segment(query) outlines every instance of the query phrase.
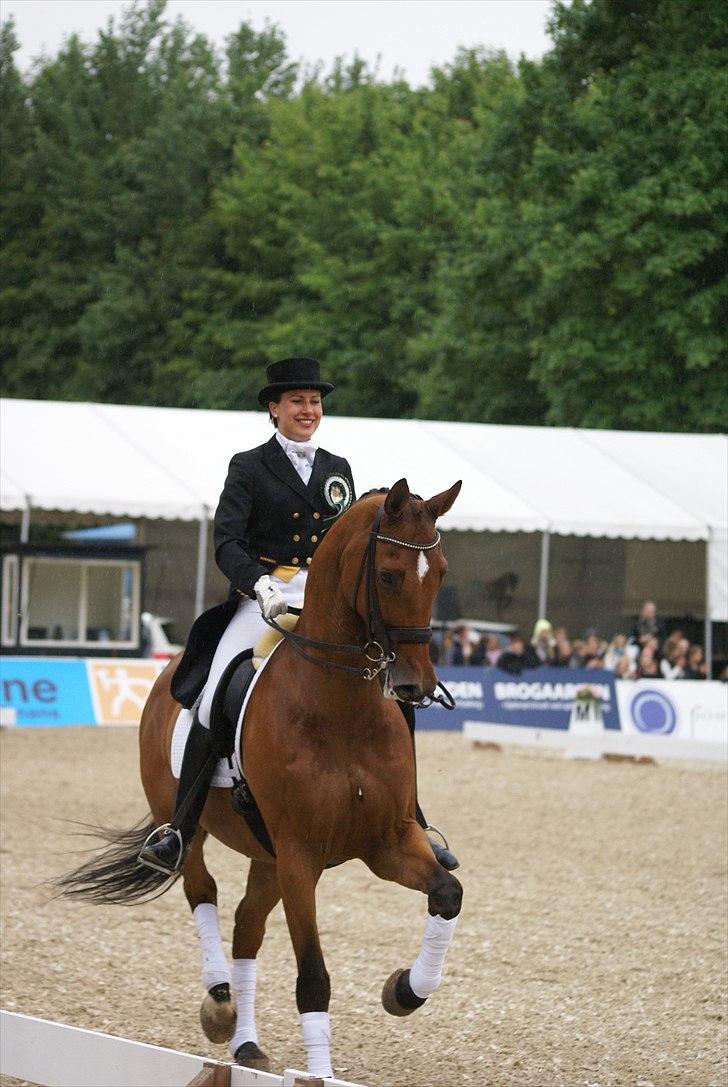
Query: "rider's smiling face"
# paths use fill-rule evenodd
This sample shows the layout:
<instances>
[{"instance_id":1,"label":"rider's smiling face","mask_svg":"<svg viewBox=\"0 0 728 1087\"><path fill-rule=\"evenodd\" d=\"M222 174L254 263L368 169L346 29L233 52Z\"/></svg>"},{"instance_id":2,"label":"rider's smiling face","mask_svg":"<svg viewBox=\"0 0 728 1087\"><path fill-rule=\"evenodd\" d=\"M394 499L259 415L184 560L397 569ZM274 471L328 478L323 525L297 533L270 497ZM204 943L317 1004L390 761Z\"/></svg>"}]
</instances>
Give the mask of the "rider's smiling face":
<instances>
[{"instance_id":1,"label":"rider's smiling face","mask_svg":"<svg viewBox=\"0 0 728 1087\"><path fill-rule=\"evenodd\" d=\"M269 403L270 414L277 420L279 431L287 438L294 441L305 441L311 438L319 425L322 415L322 403L320 391L312 389L296 389L283 392L278 401Z\"/></svg>"}]
</instances>

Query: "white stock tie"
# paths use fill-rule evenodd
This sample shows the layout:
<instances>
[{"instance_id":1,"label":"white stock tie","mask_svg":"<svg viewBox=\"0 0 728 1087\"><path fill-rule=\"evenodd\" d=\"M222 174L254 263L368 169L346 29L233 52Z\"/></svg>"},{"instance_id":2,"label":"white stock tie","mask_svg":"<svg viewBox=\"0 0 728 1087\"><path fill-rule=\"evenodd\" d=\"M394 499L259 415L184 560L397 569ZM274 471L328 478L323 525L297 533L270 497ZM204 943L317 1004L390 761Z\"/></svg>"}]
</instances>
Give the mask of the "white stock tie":
<instances>
[{"instance_id":1,"label":"white stock tie","mask_svg":"<svg viewBox=\"0 0 728 1087\"><path fill-rule=\"evenodd\" d=\"M281 441L283 448L297 473L304 483L308 483L311 476L315 456L318 448L310 441L302 442L295 442L286 439L285 444Z\"/></svg>"}]
</instances>

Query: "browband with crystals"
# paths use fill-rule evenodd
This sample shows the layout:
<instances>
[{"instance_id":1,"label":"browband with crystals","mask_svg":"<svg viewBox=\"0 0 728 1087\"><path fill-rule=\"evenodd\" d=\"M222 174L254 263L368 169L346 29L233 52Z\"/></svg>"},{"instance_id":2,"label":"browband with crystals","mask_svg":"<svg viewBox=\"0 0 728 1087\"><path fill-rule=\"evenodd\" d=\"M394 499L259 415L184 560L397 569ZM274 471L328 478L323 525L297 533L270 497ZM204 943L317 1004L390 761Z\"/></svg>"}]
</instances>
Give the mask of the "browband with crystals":
<instances>
[{"instance_id":1,"label":"browband with crystals","mask_svg":"<svg viewBox=\"0 0 728 1087\"><path fill-rule=\"evenodd\" d=\"M434 542L427 544L412 543L399 540L399 539L379 534L376 534L376 540L383 542L387 542L399 546L415 550L423 551L431 549L435 547L440 543L441 539L440 533L437 532Z\"/></svg>"}]
</instances>

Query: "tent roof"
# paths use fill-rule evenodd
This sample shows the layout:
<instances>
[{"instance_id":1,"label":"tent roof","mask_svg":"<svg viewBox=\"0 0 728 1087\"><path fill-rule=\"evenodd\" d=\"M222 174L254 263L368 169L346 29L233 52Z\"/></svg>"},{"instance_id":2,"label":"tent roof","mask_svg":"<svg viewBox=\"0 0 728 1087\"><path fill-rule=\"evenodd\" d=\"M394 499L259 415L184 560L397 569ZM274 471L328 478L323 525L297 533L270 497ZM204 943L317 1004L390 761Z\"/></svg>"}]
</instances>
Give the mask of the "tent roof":
<instances>
[{"instance_id":1,"label":"tent roof","mask_svg":"<svg viewBox=\"0 0 728 1087\"><path fill-rule=\"evenodd\" d=\"M428 497L462 478L464 488L453 509L441 520L444 529L536 532L547 528L556 533L586 536L697 540L725 527L728 484L728 439L723 436L630 433L353 418L327 416L316 437L320 445L344 453L350 461L359 493L406 476L412 489ZM1 506L7 510L32 508L125 516L190 520L214 512L231 454L266 441L272 432L264 412L234 412L4 399L0 403Z\"/></svg>"}]
</instances>

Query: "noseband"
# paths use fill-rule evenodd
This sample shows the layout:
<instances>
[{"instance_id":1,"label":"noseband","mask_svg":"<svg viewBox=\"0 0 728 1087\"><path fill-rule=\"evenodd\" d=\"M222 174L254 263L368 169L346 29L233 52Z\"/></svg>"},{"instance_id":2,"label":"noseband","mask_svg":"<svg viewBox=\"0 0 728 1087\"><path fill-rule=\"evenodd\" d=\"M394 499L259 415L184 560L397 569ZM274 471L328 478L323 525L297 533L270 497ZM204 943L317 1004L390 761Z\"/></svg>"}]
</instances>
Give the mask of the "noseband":
<instances>
[{"instance_id":1,"label":"noseband","mask_svg":"<svg viewBox=\"0 0 728 1087\"><path fill-rule=\"evenodd\" d=\"M384 542L415 551L428 551L439 545L442 536L437 531L435 540L426 544L412 543L379 534L384 508L380 506L371 527L367 546L363 554L354 591L352 605L354 612L362 580L366 575L366 594L367 606L365 622L365 645L347 645L318 641L284 629L272 619L264 619L266 623L278 631L301 656L323 667L346 672L371 681L396 660L395 644L429 644L432 637L432 627L409 627L387 626L383 619L376 584L375 556L377 542ZM306 651L304 645L337 653L362 653L370 664L361 668L319 658ZM437 702L450 709L454 708L454 700L442 685L437 682L446 697L434 696L416 704L422 706Z\"/></svg>"}]
</instances>

